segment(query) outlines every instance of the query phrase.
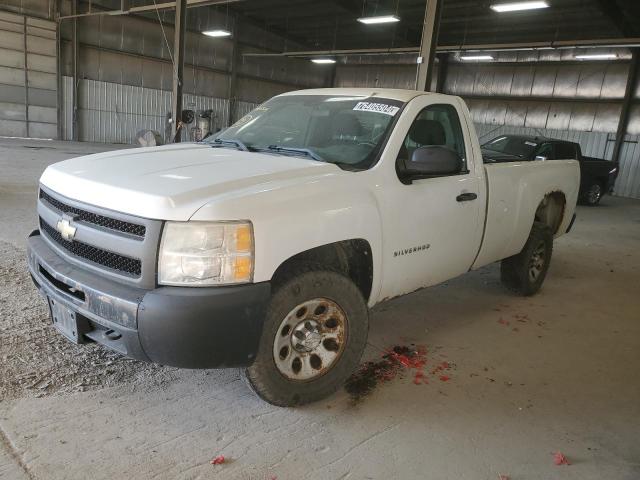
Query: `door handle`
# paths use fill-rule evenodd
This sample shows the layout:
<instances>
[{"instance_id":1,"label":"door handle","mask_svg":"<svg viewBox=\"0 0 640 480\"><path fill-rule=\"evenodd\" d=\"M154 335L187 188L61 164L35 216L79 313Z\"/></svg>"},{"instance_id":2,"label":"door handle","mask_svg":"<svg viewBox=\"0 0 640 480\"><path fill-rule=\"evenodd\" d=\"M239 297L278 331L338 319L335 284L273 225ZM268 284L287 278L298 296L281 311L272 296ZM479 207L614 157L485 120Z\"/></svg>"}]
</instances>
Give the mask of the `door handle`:
<instances>
[{"instance_id":1,"label":"door handle","mask_svg":"<svg viewBox=\"0 0 640 480\"><path fill-rule=\"evenodd\" d=\"M456 197L457 202L470 201L474 200L477 198L477 194L475 193L462 193Z\"/></svg>"}]
</instances>

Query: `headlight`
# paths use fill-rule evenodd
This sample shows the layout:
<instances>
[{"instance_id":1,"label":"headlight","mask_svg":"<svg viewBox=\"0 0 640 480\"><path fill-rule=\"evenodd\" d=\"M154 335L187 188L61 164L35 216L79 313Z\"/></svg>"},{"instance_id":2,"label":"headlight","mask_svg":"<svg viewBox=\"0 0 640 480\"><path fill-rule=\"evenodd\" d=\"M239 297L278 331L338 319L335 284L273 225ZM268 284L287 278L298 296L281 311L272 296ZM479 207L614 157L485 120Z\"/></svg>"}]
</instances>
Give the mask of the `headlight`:
<instances>
[{"instance_id":1,"label":"headlight","mask_svg":"<svg viewBox=\"0 0 640 480\"><path fill-rule=\"evenodd\" d=\"M197 286L243 283L252 281L253 271L253 231L251 222L167 222L163 232L158 263L158 280L160 284L168 285Z\"/></svg>"}]
</instances>

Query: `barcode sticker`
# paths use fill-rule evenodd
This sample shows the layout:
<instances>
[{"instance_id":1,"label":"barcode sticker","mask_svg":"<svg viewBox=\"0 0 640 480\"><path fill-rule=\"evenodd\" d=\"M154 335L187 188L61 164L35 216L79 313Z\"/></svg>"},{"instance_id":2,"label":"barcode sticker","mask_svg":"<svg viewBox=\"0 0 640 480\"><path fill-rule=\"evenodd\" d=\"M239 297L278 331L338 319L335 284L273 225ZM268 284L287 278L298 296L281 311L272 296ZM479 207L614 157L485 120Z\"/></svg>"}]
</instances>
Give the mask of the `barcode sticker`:
<instances>
[{"instance_id":1,"label":"barcode sticker","mask_svg":"<svg viewBox=\"0 0 640 480\"><path fill-rule=\"evenodd\" d=\"M385 104L381 103L363 102L358 102L353 109L355 111L366 111L380 113L388 115L393 116L399 111L399 107Z\"/></svg>"}]
</instances>

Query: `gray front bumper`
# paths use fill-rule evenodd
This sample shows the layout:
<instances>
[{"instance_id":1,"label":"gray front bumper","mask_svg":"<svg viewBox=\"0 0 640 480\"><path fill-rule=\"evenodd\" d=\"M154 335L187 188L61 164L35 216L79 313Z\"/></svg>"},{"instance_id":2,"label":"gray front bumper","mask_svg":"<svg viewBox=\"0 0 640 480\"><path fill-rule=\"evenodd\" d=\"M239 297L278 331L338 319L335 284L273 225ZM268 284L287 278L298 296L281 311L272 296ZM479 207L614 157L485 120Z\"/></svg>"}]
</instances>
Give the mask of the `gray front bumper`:
<instances>
[{"instance_id":1,"label":"gray front bumper","mask_svg":"<svg viewBox=\"0 0 640 480\"><path fill-rule=\"evenodd\" d=\"M93 324L93 329L85 335L90 339L128 356L149 362L139 343L137 329L137 315L139 306L147 291L123 285L101 277L68 263L49 247L37 231L33 231L28 240L28 266L33 280L42 295L54 299L88 320ZM112 331L118 334L113 336Z\"/></svg>"},{"instance_id":2,"label":"gray front bumper","mask_svg":"<svg viewBox=\"0 0 640 480\"><path fill-rule=\"evenodd\" d=\"M71 264L58 255L37 232L33 231L28 240L28 266L35 285L44 296L55 300L73 311L86 325L80 342L94 341L130 357L161 364L187 368L212 368L230 366L245 366L251 364L256 354L264 317L271 290L269 282L228 287L187 288L183 287L160 287L148 290L122 284Z\"/></svg>"}]
</instances>

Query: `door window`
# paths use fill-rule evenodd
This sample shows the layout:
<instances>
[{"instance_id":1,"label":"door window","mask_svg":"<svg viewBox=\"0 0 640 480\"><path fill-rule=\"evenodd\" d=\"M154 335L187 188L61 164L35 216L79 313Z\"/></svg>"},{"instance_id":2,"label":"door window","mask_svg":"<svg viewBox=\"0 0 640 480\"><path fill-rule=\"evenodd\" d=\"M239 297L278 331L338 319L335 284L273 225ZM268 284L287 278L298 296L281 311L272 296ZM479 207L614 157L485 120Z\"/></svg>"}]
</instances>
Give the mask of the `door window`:
<instances>
[{"instance_id":1,"label":"door window","mask_svg":"<svg viewBox=\"0 0 640 480\"><path fill-rule=\"evenodd\" d=\"M536 153L536 157L543 157L547 160L555 160L556 158L554 145L551 143L543 143L539 148Z\"/></svg>"},{"instance_id":2,"label":"door window","mask_svg":"<svg viewBox=\"0 0 640 480\"><path fill-rule=\"evenodd\" d=\"M426 146L443 146L456 152L462 160L462 168L460 173L467 173L467 168L465 146L463 133L458 114L454 106L446 104L436 104L425 108L419 113L411 126L399 152L398 159L410 159L414 151L418 148Z\"/></svg>"},{"instance_id":3,"label":"door window","mask_svg":"<svg viewBox=\"0 0 640 480\"><path fill-rule=\"evenodd\" d=\"M570 143L558 143L556 146L556 159L578 159L577 150L577 145Z\"/></svg>"}]
</instances>

